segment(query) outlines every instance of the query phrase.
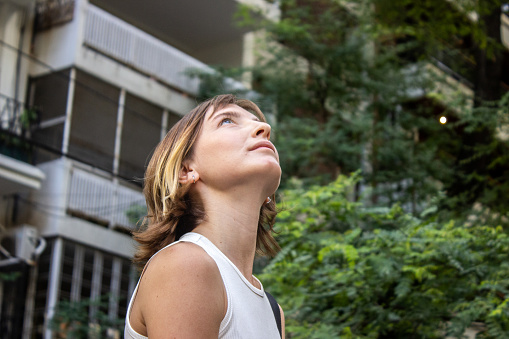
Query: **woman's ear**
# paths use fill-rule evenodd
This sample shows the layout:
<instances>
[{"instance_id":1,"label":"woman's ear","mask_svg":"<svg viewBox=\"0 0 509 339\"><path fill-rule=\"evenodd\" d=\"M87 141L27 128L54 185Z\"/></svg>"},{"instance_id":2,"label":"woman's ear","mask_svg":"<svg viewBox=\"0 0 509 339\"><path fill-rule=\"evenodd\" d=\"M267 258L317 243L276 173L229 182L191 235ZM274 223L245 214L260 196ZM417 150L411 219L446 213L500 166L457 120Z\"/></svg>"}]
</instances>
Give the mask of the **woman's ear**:
<instances>
[{"instance_id":1,"label":"woman's ear","mask_svg":"<svg viewBox=\"0 0 509 339\"><path fill-rule=\"evenodd\" d=\"M179 179L179 183L183 185L188 184L192 184L196 183L199 179L199 175L196 171L189 167L183 164L180 172Z\"/></svg>"}]
</instances>

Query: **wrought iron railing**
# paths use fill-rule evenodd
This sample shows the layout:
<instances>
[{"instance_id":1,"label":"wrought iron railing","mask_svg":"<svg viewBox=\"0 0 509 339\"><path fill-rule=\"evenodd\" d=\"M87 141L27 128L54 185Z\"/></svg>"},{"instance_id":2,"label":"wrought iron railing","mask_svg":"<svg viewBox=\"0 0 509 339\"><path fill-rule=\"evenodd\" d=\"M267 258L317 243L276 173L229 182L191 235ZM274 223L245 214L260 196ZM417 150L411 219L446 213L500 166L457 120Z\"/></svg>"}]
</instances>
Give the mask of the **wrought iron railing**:
<instances>
[{"instance_id":1,"label":"wrought iron railing","mask_svg":"<svg viewBox=\"0 0 509 339\"><path fill-rule=\"evenodd\" d=\"M29 130L35 126L38 119L38 111L33 107L29 107L22 102L0 93L0 129L11 133L20 135L25 131Z\"/></svg>"},{"instance_id":2,"label":"wrought iron railing","mask_svg":"<svg viewBox=\"0 0 509 339\"><path fill-rule=\"evenodd\" d=\"M28 138L30 134L38 125L39 117L39 113L37 109L26 105L22 102L0 93L0 153L25 162L32 163L33 145Z\"/></svg>"}]
</instances>

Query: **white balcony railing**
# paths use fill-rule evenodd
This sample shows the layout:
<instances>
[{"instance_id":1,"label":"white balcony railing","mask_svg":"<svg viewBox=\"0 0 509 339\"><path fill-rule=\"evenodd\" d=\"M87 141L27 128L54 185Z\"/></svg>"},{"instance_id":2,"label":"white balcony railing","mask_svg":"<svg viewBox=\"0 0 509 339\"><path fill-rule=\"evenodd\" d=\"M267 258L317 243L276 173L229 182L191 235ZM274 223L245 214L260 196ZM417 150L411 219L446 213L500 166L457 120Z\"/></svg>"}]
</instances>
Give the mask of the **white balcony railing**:
<instances>
[{"instance_id":1,"label":"white balcony railing","mask_svg":"<svg viewBox=\"0 0 509 339\"><path fill-rule=\"evenodd\" d=\"M87 15L85 23L84 44L98 51L164 82L179 89L192 94L197 94L199 83L198 79L188 77L184 73L187 69L196 68L211 71L208 66L175 48L159 40L139 29L95 6L89 5L87 11Z\"/></svg>"},{"instance_id":2,"label":"white balcony railing","mask_svg":"<svg viewBox=\"0 0 509 339\"><path fill-rule=\"evenodd\" d=\"M145 205L144 197L141 192L120 185L111 180L77 168L73 168L71 175L68 195L69 197L67 209L75 215L99 222L105 223L111 227L125 227L133 229L136 223L128 219L127 212Z\"/></svg>"}]
</instances>

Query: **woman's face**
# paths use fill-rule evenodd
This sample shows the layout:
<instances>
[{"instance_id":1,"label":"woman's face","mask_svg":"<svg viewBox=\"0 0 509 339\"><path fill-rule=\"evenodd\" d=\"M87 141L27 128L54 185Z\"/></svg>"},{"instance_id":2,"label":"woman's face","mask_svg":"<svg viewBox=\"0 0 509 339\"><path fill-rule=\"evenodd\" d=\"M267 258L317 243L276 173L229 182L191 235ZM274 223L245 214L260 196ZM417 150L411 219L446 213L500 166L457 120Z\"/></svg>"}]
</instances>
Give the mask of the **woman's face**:
<instances>
[{"instance_id":1,"label":"woman's face","mask_svg":"<svg viewBox=\"0 0 509 339\"><path fill-rule=\"evenodd\" d=\"M279 185L281 170L279 163L279 157L276 149L270 141L271 126L266 123L262 122L255 115L236 105L229 105L215 112L211 109L205 114L201 132L193 148L192 162L202 182L217 189L230 189L240 184L254 183L262 189L265 196L272 195Z\"/></svg>"}]
</instances>

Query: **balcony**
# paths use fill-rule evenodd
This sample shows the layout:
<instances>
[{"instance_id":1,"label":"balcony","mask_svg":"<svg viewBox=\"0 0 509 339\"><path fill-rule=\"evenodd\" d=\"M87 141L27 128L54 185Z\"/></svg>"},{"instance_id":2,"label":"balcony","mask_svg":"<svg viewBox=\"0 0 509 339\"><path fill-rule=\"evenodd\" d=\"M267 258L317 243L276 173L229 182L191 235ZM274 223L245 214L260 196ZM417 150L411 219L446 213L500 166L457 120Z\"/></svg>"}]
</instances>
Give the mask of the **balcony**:
<instances>
[{"instance_id":1,"label":"balcony","mask_svg":"<svg viewBox=\"0 0 509 339\"><path fill-rule=\"evenodd\" d=\"M6 195L40 188L45 176L37 167L31 165L31 159L32 147L24 135L30 128L32 121L31 117L36 118L36 112L28 108L24 107L24 104L4 95L0 95L0 195Z\"/></svg>"},{"instance_id":2,"label":"balcony","mask_svg":"<svg viewBox=\"0 0 509 339\"><path fill-rule=\"evenodd\" d=\"M137 220L144 215L143 210L145 203L144 197L139 190L123 186L111 178L98 175L78 167L72 167L70 174L67 196L69 197L66 210L70 214L110 228L135 229Z\"/></svg>"},{"instance_id":3,"label":"balcony","mask_svg":"<svg viewBox=\"0 0 509 339\"><path fill-rule=\"evenodd\" d=\"M31 196L30 202L24 206L26 216L22 221L37 227L43 236L50 237L57 235L97 248L106 248L110 251L128 257L132 255L133 247L131 237L124 235L137 228L137 221L146 214L144 209L145 203L141 188L135 186L106 172L97 169L65 157L61 157L38 165L39 169L45 174L46 178L40 190L34 192Z\"/></svg>"},{"instance_id":4,"label":"balcony","mask_svg":"<svg viewBox=\"0 0 509 339\"><path fill-rule=\"evenodd\" d=\"M4 95L0 95L0 195L5 195L41 189L35 194L37 203L44 209L52 209L49 214L60 215L65 211L64 215L80 218L108 228L127 230L131 230L137 227L136 222L144 213L145 202L139 186L92 165L87 165L80 161L61 158L62 154L39 142L34 136L41 131L40 117L42 112ZM62 197L61 200L52 198L50 204L47 198L48 194ZM136 141L140 142L144 139L139 136ZM33 225L39 225L36 220Z\"/></svg>"},{"instance_id":5,"label":"balcony","mask_svg":"<svg viewBox=\"0 0 509 339\"><path fill-rule=\"evenodd\" d=\"M207 71L211 70L208 66L153 36L84 0L76 0L72 17L66 23L54 26L45 26L35 32L33 47L33 54L35 62L31 61L29 72L32 77L36 78L68 69L76 68L93 76L117 88L121 88L171 112L182 115L191 110L195 104L193 97L197 92L199 84L196 79L192 79L183 73L189 68L197 68Z\"/></svg>"},{"instance_id":6,"label":"balcony","mask_svg":"<svg viewBox=\"0 0 509 339\"><path fill-rule=\"evenodd\" d=\"M93 5L89 5L86 12L85 26L83 40L84 45L135 69L156 79L188 93L197 94L199 84L198 79L192 79L184 74L187 69L201 69L205 71L212 71L207 65L195 59L175 48L161 41L105 11Z\"/></svg>"},{"instance_id":7,"label":"balcony","mask_svg":"<svg viewBox=\"0 0 509 339\"><path fill-rule=\"evenodd\" d=\"M54 214L64 211L69 215L83 219L108 228L131 230L137 227L136 222L144 213L145 200L140 188L107 172L74 160L59 158L59 154L53 152L53 156L56 160L40 162L41 154L40 144L28 137L21 116L30 110L23 107L23 103L17 103L11 98L0 96L0 195L23 192L32 189L41 189L41 205L48 206L45 194L54 189L57 184L59 188L53 191L60 196L68 197L55 206ZM38 168L30 163L39 163ZM49 180L45 181L46 176Z\"/></svg>"},{"instance_id":8,"label":"balcony","mask_svg":"<svg viewBox=\"0 0 509 339\"><path fill-rule=\"evenodd\" d=\"M236 1L226 1L219 6L226 6L228 10L220 13L220 8L213 8L215 20L197 24L194 11L189 12L191 6L202 5L207 8L214 7L206 1L197 0L188 5L155 3L153 8L149 8L150 16L145 13L135 14L141 10L138 3L128 5L123 3L94 1L100 6L92 4L86 0L76 0L72 16L65 23L53 26L49 25L36 29L34 40L33 55L43 63L31 66L30 74L35 77L64 69L75 67L113 85L124 89L171 111L184 114L194 107L195 102L192 98L198 93L199 81L186 75L188 69L198 69L204 72L213 72L207 63L234 66L242 66L244 58L244 36L245 32L233 26L232 18L236 5ZM183 27L175 27L168 25L167 10L168 6L173 9L170 17L188 17L191 12L195 23L187 30ZM202 7L200 16L206 18L207 14ZM160 7L164 9L163 13L153 9Z\"/></svg>"},{"instance_id":9,"label":"balcony","mask_svg":"<svg viewBox=\"0 0 509 339\"><path fill-rule=\"evenodd\" d=\"M1 195L4 196L9 194L23 192L32 189L38 189L41 187L41 183L45 177L43 173L37 168L28 164L10 157L0 154L0 181Z\"/></svg>"}]
</instances>

